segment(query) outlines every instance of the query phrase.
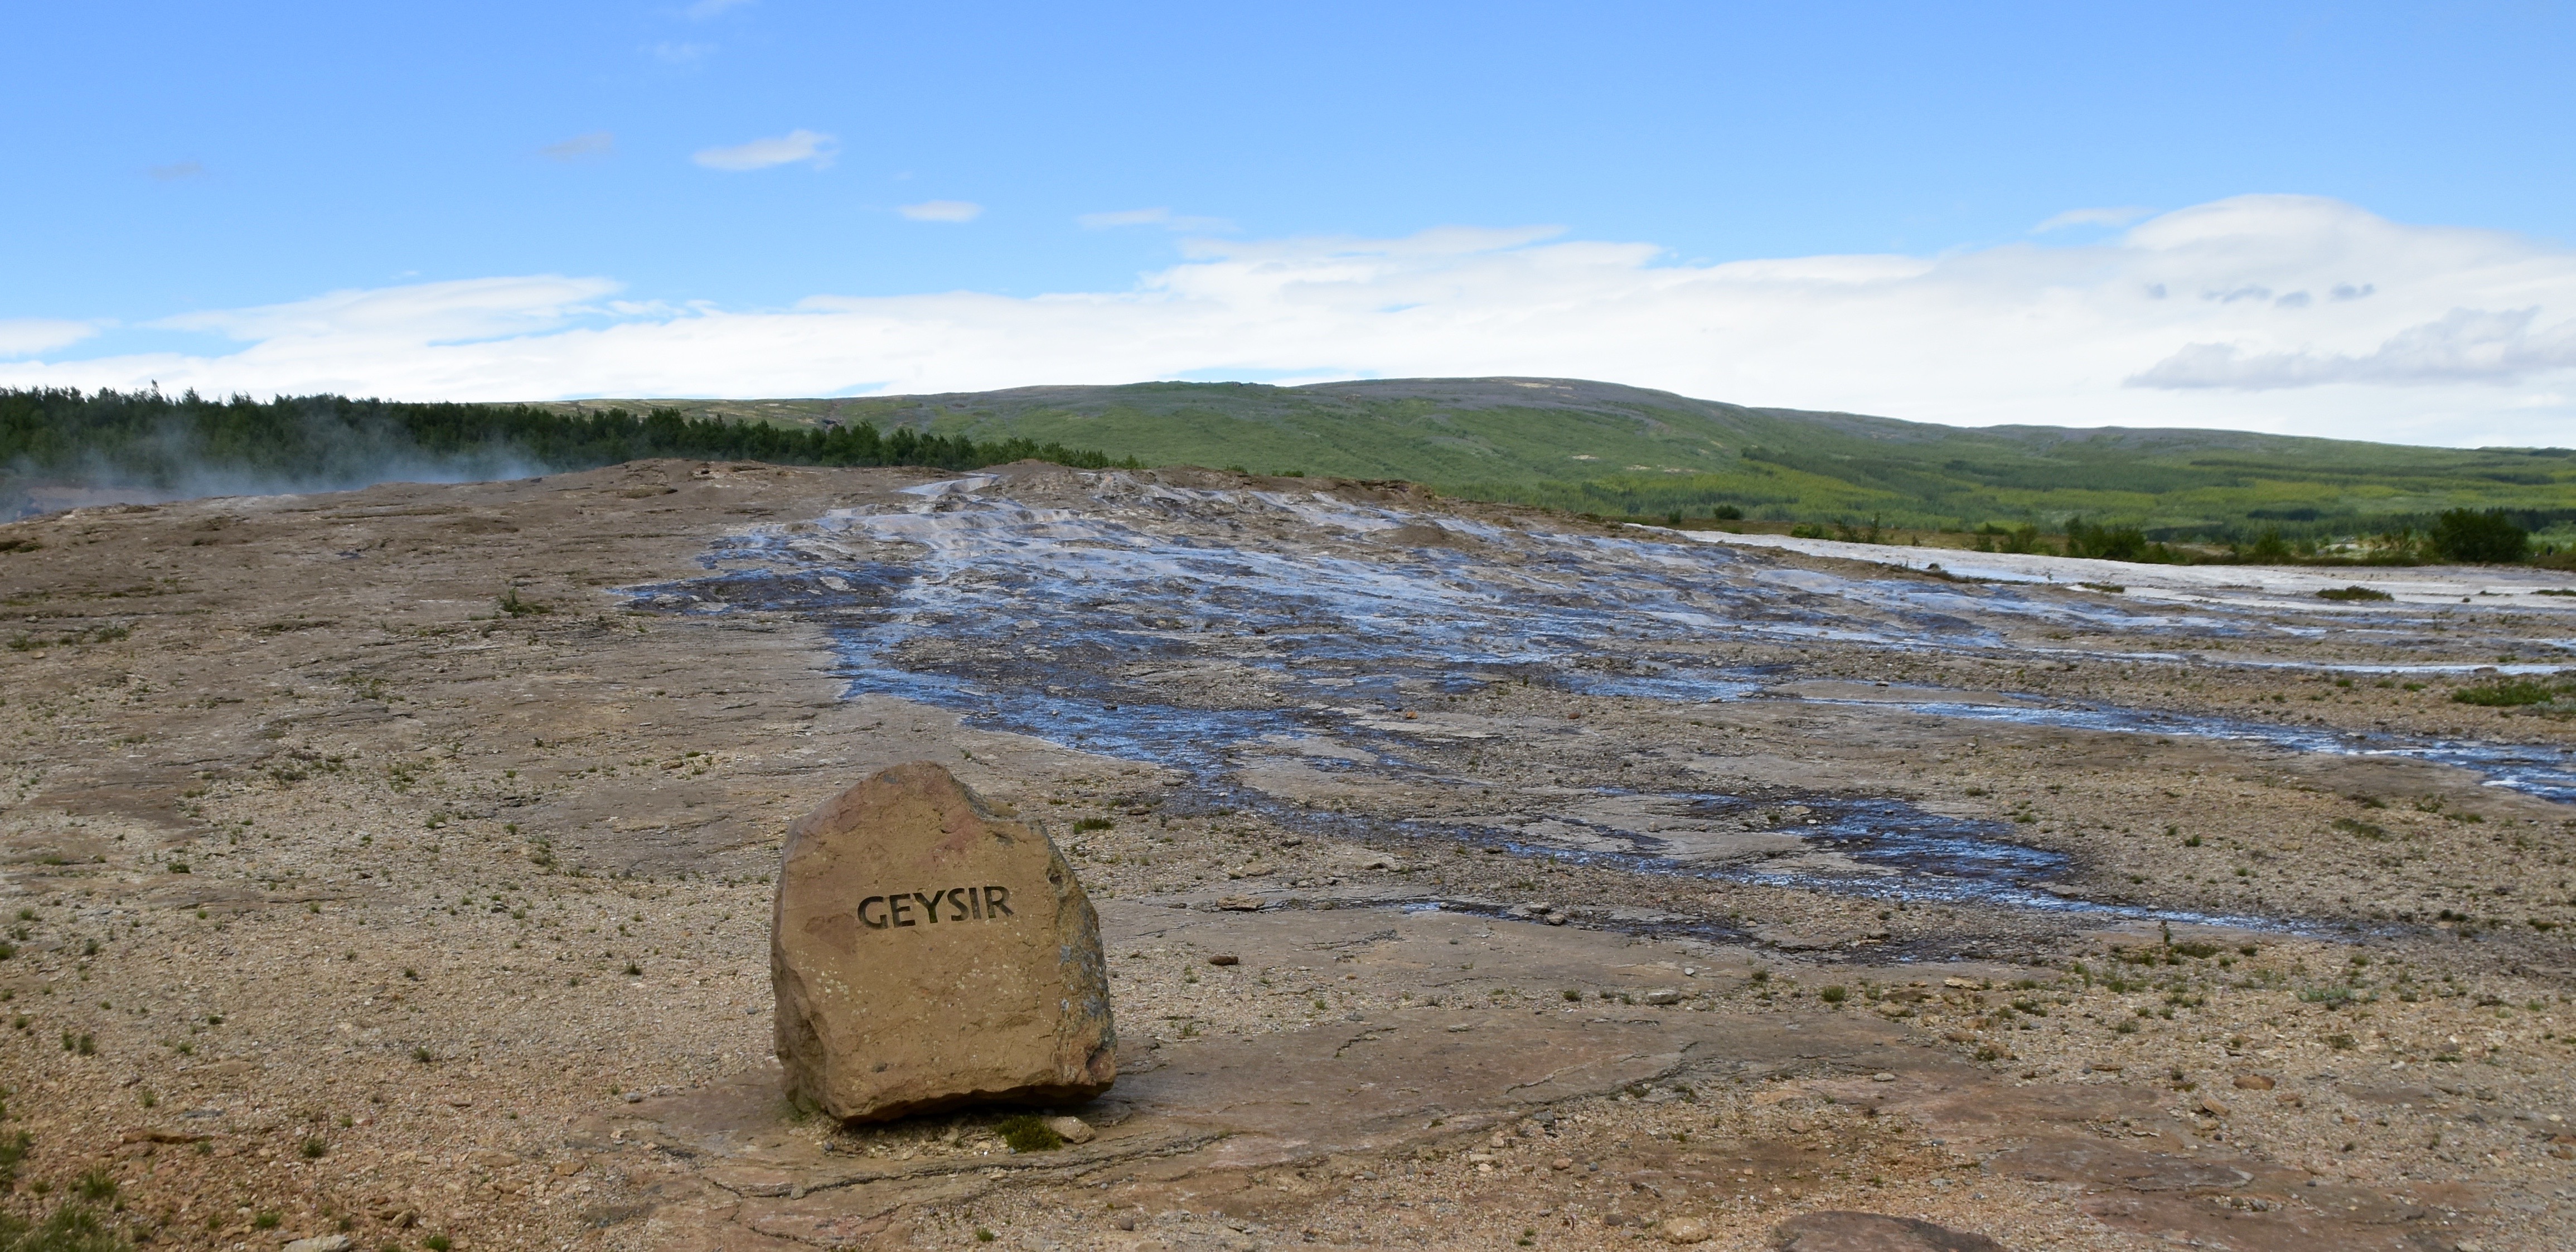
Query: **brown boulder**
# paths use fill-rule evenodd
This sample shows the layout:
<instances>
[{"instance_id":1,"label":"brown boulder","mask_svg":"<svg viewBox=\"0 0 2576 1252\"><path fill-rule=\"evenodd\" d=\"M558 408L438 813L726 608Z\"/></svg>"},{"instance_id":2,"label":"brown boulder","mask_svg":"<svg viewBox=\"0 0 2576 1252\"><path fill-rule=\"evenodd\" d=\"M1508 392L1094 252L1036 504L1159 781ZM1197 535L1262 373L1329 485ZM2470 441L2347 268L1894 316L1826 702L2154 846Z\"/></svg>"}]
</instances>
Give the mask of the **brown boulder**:
<instances>
[{"instance_id":1,"label":"brown boulder","mask_svg":"<svg viewBox=\"0 0 2576 1252\"><path fill-rule=\"evenodd\" d=\"M1851 1211L1821 1211L1793 1217L1774 1228L1773 1241L1779 1252L2003 1252L2002 1246L1986 1236L1957 1231L1922 1220Z\"/></svg>"},{"instance_id":2,"label":"brown boulder","mask_svg":"<svg viewBox=\"0 0 2576 1252\"><path fill-rule=\"evenodd\" d=\"M1068 864L1040 827L999 816L936 763L914 762L893 767L841 793L788 828L771 935L776 1044L789 1097L847 1120L879 1120L980 1102L1052 1103L1089 1098L1109 1088L1115 1076L1115 1046L1097 916Z\"/></svg>"}]
</instances>

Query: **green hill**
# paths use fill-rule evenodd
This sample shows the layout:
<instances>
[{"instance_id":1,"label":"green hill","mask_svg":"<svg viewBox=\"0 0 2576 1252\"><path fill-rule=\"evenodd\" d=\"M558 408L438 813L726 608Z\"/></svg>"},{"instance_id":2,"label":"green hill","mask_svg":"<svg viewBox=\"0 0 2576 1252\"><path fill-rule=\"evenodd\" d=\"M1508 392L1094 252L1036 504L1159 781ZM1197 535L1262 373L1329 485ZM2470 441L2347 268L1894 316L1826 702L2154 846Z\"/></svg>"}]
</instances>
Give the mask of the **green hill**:
<instances>
[{"instance_id":1,"label":"green hill","mask_svg":"<svg viewBox=\"0 0 2576 1252\"><path fill-rule=\"evenodd\" d=\"M2016 426L1968 429L1841 413L1751 408L1612 384L1560 379L1484 378L1365 381L1290 387L1228 383L1157 383L850 399L735 401L585 401L539 406L568 412L673 407L691 416L798 426L865 423L982 440L1013 438L1102 450L1151 465L1180 463L1421 481L1447 493L1608 514L1701 516L1730 505L1751 518L1787 521L1882 518L1890 526L1957 529L2034 523L2053 531L2071 517L2142 527L2154 538L2226 540L2275 529L2294 536L2365 534L2424 526L2432 515L2450 508L2507 509L2531 530L2567 535L2576 524L2576 454L2566 449L2446 449L2203 430L2078 429Z\"/></svg>"}]
</instances>

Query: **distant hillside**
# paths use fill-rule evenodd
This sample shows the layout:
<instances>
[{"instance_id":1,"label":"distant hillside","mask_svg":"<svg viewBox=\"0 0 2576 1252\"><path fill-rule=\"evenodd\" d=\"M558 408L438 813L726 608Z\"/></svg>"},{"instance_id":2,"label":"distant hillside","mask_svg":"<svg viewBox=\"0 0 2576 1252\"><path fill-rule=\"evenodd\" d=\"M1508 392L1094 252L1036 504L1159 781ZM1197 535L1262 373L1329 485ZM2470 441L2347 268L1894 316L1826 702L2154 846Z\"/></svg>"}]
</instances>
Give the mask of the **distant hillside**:
<instances>
[{"instance_id":1,"label":"distant hillside","mask_svg":"<svg viewBox=\"0 0 2576 1252\"><path fill-rule=\"evenodd\" d=\"M1452 494L1619 515L1704 515L1729 505L1756 519L1815 521L1877 517L1896 527L2061 526L2070 516L2144 527L2153 538L2233 540L2268 530L2318 536L2419 528L2445 508L2507 508L2529 529L2565 535L2576 527L2576 454L2566 449L2441 449L2219 431L2004 427L1968 429L1841 413L1751 408L1612 384L1560 379L1485 378L1366 381L1291 387L1225 383L1156 383L854 399L587 401L538 406L571 412L673 407L693 416L800 426L858 422L980 439L1016 438L1094 448L1154 465L1180 463L1420 481Z\"/></svg>"}]
</instances>

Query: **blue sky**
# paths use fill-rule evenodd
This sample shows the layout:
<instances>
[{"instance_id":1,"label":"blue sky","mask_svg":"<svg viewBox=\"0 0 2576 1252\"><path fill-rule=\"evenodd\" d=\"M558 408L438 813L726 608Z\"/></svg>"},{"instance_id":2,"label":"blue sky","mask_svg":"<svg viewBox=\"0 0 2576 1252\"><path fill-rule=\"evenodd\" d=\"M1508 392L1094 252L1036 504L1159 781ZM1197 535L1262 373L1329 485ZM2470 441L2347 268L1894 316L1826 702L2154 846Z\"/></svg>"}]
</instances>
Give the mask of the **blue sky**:
<instances>
[{"instance_id":1,"label":"blue sky","mask_svg":"<svg viewBox=\"0 0 2576 1252\"><path fill-rule=\"evenodd\" d=\"M2191 6L1671 5L877 6L702 0L689 4L20 6L0 154L19 175L0 204L0 382L127 383L146 374L256 391L326 385L412 395L860 392L1154 376L1287 378L1624 368L1639 382L1758 403L1856 408L1941 420L2145 421L2303 429L2319 421L2427 442L2563 442L2576 369L2575 186L2576 13L2564 4ZM2098 345L2099 363L2033 391L2003 328L2048 315L2051 291L2113 272L2139 289L2175 255L2132 233L2232 204L2224 246L2195 235L2191 296L2235 319L2256 286L2279 324L2089 311L2036 338ZM1619 285L1550 286L1567 263L1656 289L1677 272L1732 282L1703 335L1648 353L1573 350L1563 302L1627 311ZM1781 344L1710 327L1766 324L1734 264L1874 257L1879 300L1800 332L1807 364L1780 369ZM1987 355L1991 386L1952 363L1908 372L1903 309L1941 324L1931 279L1983 283ZM1131 335L1189 332L1185 352L1072 352L1043 380L1024 375L1064 334L1045 296L1094 301ZM1371 272L1331 298L1348 326L1317 329L1299 299L1353 263ZM1529 325L1533 348L1462 353L1469 324ZM506 343L553 366L515 373L456 346ZM1294 268L1296 285L1245 303L1264 266ZM2020 295L1997 295L1995 267L2019 267ZM1207 334L1211 282L1231 337ZM1849 297L1850 273L1798 276ZM1810 289L1779 315L1821 317Z\"/></svg>"}]
</instances>

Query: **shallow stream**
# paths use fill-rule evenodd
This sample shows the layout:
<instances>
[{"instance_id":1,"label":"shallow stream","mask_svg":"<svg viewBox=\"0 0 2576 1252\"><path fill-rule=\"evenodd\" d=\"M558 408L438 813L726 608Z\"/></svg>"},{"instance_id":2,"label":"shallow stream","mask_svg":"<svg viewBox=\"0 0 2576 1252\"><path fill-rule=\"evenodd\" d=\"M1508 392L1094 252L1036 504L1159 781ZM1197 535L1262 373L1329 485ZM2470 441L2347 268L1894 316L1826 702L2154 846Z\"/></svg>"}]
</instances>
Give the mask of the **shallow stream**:
<instances>
[{"instance_id":1,"label":"shallow stream","mask_svg":"<svg viewBox=\"0 0 2576 1252\"><path fill-rule=\"evenodd\" d=\"M1081 509L1032 506L975 476L912 488L903 506L836 511L808 529L757 531L711 553L706 577L629 590L637 606L686 614L758 609L806 615L834 631L851 694L883 694L954 710L970 723L1186 773L1177 805L1258 810L1286 828L1433 837L1650 871L1923 900L1984 900L2032 908L2249 923L2101 904L2048 891L2067 858L2011 842L2007 824L1944 816L1884 797L1798 796L1799 815L1777 826L1781 797L1593 790L1546 807L1483 818L1362 819L1284 801L1244 781L1246 763L1288 757L1303 767L1478 787L1438 759L1458 738L1402 719L1416 696L1524 681L1591 694L1691 703L1756 698L1777 673L1711 662L1709 645L1732 640L2006 652L2010 627L2079 625L2205 640L2306 633L2309 627L2218 609L2139 608L2059 589L1844 577L1685 542L1518 531L1302 493L1196 491L1111 477ZM2253 741L2301 752L2384 753L2458 766L2554 801L2576 801L2576 768L2558 748L2354 737L2322 729L2017 698L2008 703L1899 702L1908 712L2112 732ZM1772 846L1744 855L1744 831L1772 834Z\"/></svg>"}]
</instances>

